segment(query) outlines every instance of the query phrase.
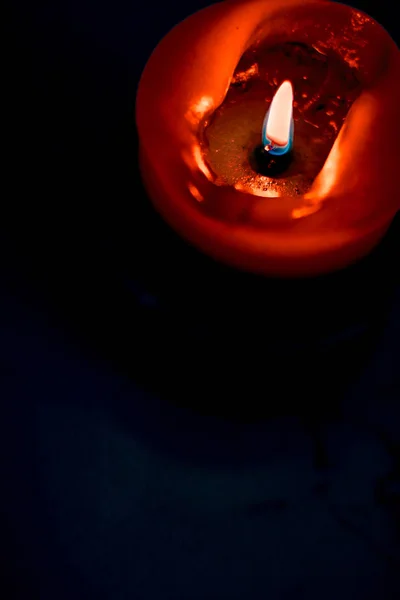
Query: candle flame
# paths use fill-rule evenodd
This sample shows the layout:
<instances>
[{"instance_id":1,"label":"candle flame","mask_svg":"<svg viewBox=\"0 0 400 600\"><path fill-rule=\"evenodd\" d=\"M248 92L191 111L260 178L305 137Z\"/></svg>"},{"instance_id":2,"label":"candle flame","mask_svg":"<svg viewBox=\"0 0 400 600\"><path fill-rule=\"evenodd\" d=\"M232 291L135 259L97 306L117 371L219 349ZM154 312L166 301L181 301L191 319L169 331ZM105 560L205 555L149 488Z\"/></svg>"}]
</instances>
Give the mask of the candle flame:
<instances>
[{"instance_id":1,"label":"candle flame","mask_svg":"<svg viewBox=\"0 0 400 600\"><path fill-rule=\"evenodd\" d=\"M262 140L265 149L272 154L280 155L285 154L290 151L292 145L294 124L293 126L293 89L290 81L284 81L278 89L274 96L269 109L265 117L262 130Z\"/></svg>"}]
</instances>

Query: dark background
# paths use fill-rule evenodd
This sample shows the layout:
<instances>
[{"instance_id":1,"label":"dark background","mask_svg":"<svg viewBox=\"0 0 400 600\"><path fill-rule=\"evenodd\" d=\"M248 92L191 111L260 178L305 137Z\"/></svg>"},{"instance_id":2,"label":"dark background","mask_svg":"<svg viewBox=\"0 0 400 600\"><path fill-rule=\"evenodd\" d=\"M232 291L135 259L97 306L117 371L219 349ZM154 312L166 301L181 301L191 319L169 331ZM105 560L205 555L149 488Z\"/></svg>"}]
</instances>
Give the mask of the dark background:
<instances>
[{"instance_id":1,"label":"dark background","mask_svg":"<svg viewBox=\"0 0 400 600\"><path fill-rule=\"evenodd\" d=\"M175 23L210 2L185 4L72 1L53 3L14 3L6 68L9 109L2 116L11 134L7 139L5 170L7 183L0 226L2 265L0 312L1 481L2 583L9 597L69 600L73 598L126 599L268 598L278 600L305 598L384 600L398 597L399 408L400 296L398 281L398 220L379 251L354 271L311 284L263 283L215 265L184 245L154 214L142 189L138 172L134 106L138 79L151 50ZM356 4L380 21L398 42L400 34L390 3L360 3ZM322 318L315 319L310 303L327 302ZM295 302L300 319L283 319L286 308Z\"/></svg>"}]
</instances>

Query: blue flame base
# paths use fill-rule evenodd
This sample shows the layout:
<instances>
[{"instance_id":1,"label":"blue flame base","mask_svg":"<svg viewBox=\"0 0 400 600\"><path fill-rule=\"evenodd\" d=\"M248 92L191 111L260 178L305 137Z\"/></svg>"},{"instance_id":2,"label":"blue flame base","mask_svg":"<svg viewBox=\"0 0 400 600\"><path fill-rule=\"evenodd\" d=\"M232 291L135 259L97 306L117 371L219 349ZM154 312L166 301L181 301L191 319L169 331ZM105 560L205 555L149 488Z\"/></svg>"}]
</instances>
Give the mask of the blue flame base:
<instances>
[{"instance_id":1,"label":"blue flame base","mask_svg":"<svg viewBox=\"0 0 400 600\"><path fill-rule=\"evenodd\" d=\"M268 121L269 117L269 109L264 119L262 130L262 142L263 146L270 155L275 156L281 156L286 154L290 152L292 148L293 144L294 132L294 121L292 117L289 132L289 138L288 143L284 146L280 146L269 140L266 134Z\"/></svg>"}]
</instances>

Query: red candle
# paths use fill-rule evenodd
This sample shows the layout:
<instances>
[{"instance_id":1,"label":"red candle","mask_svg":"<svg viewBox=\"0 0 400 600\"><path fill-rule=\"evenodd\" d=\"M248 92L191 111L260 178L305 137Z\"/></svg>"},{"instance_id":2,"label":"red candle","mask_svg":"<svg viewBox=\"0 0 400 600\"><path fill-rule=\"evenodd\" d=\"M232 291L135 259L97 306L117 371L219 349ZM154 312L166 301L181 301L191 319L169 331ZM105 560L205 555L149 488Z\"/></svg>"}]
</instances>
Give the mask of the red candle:
<instances>
[{"instance_id":1,"label":"red candle","mask_svg":"<svg viewBox=\"0 0 400 600\"><path fill-rule=\"evenodd\" d=\"M179 24L160 42L147 63L138 90L136 110L142 174L152 202L167 222L183 237L205 253L232 266L268 275L289 276L315 275L342 268L367 254L384 235L400 206L396 170L400 165L399 141L400 137L400 58L397 46L384 29L367 15L347 6L323 0L228 0L200 11ZM294 133L290 163L279 171L258 169L254 159L256 147L262 143L263 120L279 87L285 81L290 81L293 91ZM274 109L271 114L289 115L287 110ZM281 158L269 156L274 166ZM272 150L267 144L262 152Z\"/></svg>"}]
</instances>

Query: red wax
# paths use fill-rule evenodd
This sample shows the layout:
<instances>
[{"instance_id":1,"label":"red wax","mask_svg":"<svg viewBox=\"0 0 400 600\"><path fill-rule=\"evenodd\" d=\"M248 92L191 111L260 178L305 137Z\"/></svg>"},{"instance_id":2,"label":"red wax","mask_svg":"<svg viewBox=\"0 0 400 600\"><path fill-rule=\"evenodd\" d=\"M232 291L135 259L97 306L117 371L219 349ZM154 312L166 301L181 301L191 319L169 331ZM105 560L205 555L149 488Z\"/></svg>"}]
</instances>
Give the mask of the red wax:
<instances>
[{"instance_id":1,"label":"red wax","mask_svg":"<svg viewBox=\"0 0 400 600\"><path fill-rule=\"evenodd\" d=\"M383 236L400 207L397 171L400 166L400 53L395 43L381 26L363 13L347 6L323 0L227 0L196 13L175 27L159 44L148 61L139 86L136 109L142 174L152 201L167 222L188 241L212 257L237 267L269 275L292 276L319 274L344 267L367 254ZM270 42L274 45L290 41L324 49L336 54L356 70L362 91L353 104L322 168L307 193L293 196L266 197L229 185L222 185L207 163L201 144L201 135L212 115L223 102L237 65L247 49Z\"/></svg>"}]
</instances>

